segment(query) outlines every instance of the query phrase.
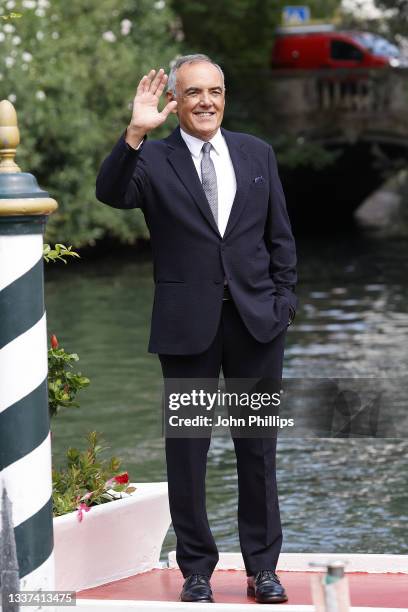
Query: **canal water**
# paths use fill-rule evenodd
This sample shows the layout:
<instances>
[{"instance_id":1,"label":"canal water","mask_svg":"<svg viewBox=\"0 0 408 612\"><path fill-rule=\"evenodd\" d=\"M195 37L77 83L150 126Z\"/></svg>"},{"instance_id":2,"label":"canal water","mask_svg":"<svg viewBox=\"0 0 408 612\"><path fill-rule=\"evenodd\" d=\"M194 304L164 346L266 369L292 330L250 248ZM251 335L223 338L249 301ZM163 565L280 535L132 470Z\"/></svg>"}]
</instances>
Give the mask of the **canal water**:
<instances>
[{"instance_id":1,"label":"canal water","mask_svg":"<svg viewBox=\"0 0 408 612\"><path fill-rule=\"evenodd\" d=\"M97 260L70 261L66 266L46 264L46 298L49 334L55 333L64 349L80 355L79 369L91 379L91 386L80 394L81 408L63 409L52 422L54 462L60 466L67 446L84 447L86 431L96 430L102 433L110 454L119 455L133 482L166 480L159 400L160 370L157 358L146 353L153 291L152 266L148 255L109 255ZM295 323L288 331L284 376L303 380L334 377L408 380L408 240L403 236L389 237L361 228L354 228L323 238L317 235L304 236L298 240L299 278L298 292L300 304ZM397 425L399 438L281 438L278 444L278 481L284 536L283 551L296 552L408 553L408 433ZM208 460L207 481L207 504L209 520L220 551L239 551L237 528L237 481L233 445L229 437L215 437L212 441ZM162 559L175 547L174 532L170 529L163 544Z\"/></svg>"}]
</instances>

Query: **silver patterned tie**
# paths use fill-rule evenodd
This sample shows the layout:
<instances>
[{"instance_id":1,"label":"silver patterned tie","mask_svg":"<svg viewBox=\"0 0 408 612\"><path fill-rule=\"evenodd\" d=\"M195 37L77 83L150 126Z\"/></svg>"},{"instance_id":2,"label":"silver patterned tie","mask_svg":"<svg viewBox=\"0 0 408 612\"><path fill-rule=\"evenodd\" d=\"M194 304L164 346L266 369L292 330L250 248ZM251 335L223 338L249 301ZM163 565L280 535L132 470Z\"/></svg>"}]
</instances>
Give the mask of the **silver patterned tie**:
<instances>
[{"instance_id":1,"label":"silver patterned tie","mask_svg":"<svg viewBox=\"0 0 408 612\"><path fill-rule=\"evenodd\" d=\"M217 226L218 226L218 201L217 178L214 164L210 156L210 151L212 146L210 142L205 142L202 147L201 173L202 181L202 185Z\"/></svg>"}]
</instances>

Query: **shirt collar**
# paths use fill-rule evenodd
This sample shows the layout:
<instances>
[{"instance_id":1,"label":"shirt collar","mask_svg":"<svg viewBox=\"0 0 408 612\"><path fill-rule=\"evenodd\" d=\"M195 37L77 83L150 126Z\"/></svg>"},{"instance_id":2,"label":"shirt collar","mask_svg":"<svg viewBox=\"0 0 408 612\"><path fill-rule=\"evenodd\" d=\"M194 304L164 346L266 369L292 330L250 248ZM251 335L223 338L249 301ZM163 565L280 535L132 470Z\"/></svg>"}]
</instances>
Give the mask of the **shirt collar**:
<instances>
[{"instance_id":1,"label":"shirt collar","mask_svg":"<svg viewBox=\"0 0 408 612\"><path fill-rule=\"evenodd\" d=\"M199 158L201 153L202 147L205 141L195 137L187 133L180 127L180 132L181 136L189 149L193 157ZM209 141L212 145L218 156L221 152L222 147L223 145L223 138L220 128L216 133Z\"/></svg>"}]
</instances>

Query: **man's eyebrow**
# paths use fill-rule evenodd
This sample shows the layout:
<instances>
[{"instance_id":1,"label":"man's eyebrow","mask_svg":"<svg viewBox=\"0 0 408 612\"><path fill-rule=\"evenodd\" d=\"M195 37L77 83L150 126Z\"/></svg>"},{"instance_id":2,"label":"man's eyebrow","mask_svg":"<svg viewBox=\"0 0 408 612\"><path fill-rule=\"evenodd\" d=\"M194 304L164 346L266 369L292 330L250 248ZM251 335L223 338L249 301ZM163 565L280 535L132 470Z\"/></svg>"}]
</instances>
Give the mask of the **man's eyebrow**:
<instances>
[{"instance_id":1,"label":"man's eyebrow","mask_svg":"<svg viewBox=\"0 0 408 612\"><path fill-rule=\"evenodd\" d=\"M194 91L202 91L202 88L193 86L188 88L184 91L184 93L188 93ZM222 87L220 86L214 86L209 88L211 91L218 90L222 91Z\"/></svg>"}]
</instances>

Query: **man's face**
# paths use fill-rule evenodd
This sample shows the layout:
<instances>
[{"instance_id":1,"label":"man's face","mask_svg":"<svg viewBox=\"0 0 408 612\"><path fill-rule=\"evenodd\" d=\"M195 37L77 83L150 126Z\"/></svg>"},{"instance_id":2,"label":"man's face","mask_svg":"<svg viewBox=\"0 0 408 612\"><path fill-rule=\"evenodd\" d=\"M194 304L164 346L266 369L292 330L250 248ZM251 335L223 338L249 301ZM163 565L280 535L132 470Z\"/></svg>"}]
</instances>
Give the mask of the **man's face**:
<instances>
[{"instance_id":1,"label":"man's face","mask_svg":"<svg viewBox=\"0 0 408 612\"><path fill-rule=\"evenodd\" d=\"M177 70L176 96L177 104L177 112L181 128L189 134L205 141L210 140L220 127L223 118L225 103L225 93L221 74L215 66L208 62L185 63Z\"/></svg>"}]
</instances>

